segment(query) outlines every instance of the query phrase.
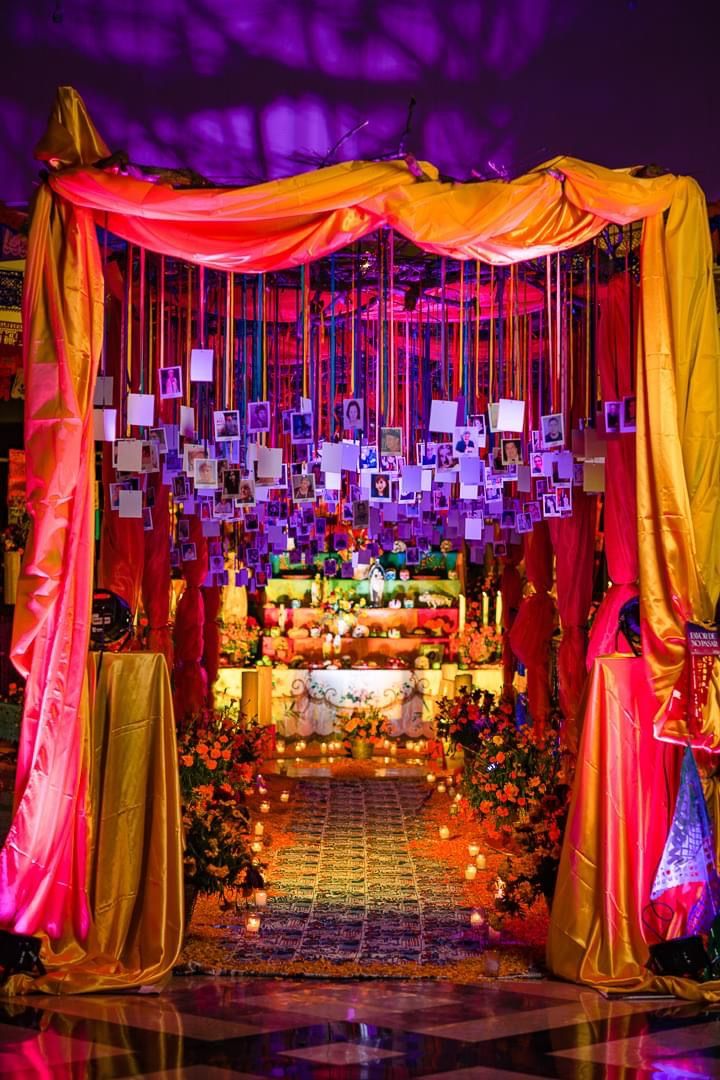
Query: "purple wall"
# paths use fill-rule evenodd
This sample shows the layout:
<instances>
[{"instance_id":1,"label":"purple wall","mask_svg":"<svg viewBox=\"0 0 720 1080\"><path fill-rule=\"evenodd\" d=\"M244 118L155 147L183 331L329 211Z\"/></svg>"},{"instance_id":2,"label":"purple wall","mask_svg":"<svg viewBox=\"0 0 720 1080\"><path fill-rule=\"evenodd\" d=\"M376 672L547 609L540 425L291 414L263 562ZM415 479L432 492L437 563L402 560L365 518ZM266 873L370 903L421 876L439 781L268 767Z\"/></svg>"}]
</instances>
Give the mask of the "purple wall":
<instances>
[{"instance_id":1,"label":"purple wall","mask_svg":"<svg viewBox=\"0 0 720 1080\"><path fill-rule=\"evenodd\" d=\"M367 118L370 125L343 146L342 157L367 157L396 150L411 94L419 100L408 148L456 177L505 169L515 174L555 154L567 153L612 165L653 162L697 177L711 196L720 193L718 34L720 11L717 0L410 0L1 0L0 199L26 201L36 169L31 151L43 128L57 84L73 84L85 98L89 110L112 149L127 148L135 161L168 165L187 164L215 179L243 183L306 169L352 126ZM62 22L51 19L55 7L63 9Z\"/></svg>"}]
</instances>

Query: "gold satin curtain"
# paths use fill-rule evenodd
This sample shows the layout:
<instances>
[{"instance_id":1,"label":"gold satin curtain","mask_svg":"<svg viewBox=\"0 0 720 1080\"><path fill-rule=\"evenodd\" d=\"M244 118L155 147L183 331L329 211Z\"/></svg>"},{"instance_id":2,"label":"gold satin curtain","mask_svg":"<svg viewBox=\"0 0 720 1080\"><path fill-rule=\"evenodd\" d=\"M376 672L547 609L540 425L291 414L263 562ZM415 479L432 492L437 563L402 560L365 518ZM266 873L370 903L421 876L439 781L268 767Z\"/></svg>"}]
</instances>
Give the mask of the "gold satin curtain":
<instances>
[{"instance_id":1,"label":"gold satin curtain","mask_svg":"<svg viewBox=\"0 0 720 1080\"><path fill-rule=\"evenodd\" d=\"M638 362L638 500L641 601L646 630L645 665L651 678L658 729L663 731L665 706L684 665L684 619L710 617L717 597L720 569L719 350L712 281L710 244L703 193L692 180L671 176L647 179L561 157L510 183L441 183L433 166L424 163L422 180L411 175L405 162L353 162L246 189L182 191L91 167L107 150L74 89L59 89L47 133L36 152L50 166L50 180L40 193L31 225L25 306L29 509L33 520L16 610L13 656L28 678L28 707L22 737L20 802L13 828L32 833L42 814L41 788L48 780L66 785L65 764L54 752L62 746L72 767L63 818L47 832L69 838L81 817L83 766L79 756L89 720L81 696L90 607L93 555L88 473L93 454L91 404L100 341L102 284L94 222L150 249L218 268L254 272L300 264L327 255L386 223L425 249L452 257L508 263L566 249L591 239L607 224L643 220L641 326ZM19 861L6 845L0 860L0 894L7 883L0 920L17 928L58 930L55 914L50 919L50 893L29 860ZM720 683L716 677L705 718L702 742L720 744ZM74 904L82 885L82 851L66 892ZM48 872L61 890L68 879L48 862ZM45 854L56 847L53 834L37 838ZM57 913L67 922L73 904L63 903ZM35 885L43 891L38 903L31 902ZM685 734L678 726L667 734L679 739Z\"/></svg>"}]
</instances>

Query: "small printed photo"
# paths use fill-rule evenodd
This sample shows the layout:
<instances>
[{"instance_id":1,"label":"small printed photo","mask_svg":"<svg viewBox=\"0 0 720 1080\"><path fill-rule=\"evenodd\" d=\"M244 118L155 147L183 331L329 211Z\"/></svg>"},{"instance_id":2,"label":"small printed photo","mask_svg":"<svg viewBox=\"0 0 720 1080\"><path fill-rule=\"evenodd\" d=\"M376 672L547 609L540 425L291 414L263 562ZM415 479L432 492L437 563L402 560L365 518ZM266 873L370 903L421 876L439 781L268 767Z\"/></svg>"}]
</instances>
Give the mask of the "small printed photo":
<instances>
[{"instance_id":1,"label":"small printed photo","mask_svg":"<svg viewBox=\"0 0 720 1080\"><path fill-rule=\"evenodd\" d=\"M195 561L197 557L196 552L196 547L195 543L183 543L181 546L181 558L183 562L191 561Z\"/></svg>"},{"instance_id":2,"label":"small printed photo","mask_svg":"<svg viewBox=\"0 0 720 1080\"><path fill-rule=\"evenodd\" d=\"M224 498L234 498L239 497L240 493L241 476L239 468L225 468L222 473L222 493Z\"/></svg>"},{"instance_id":3,"label":"small printed photo","mask_svg":"<svg viewBox=\"0 0 720 1080\"><path fill-rule=\"evenodd\" d=\"M177 475L172 478L172 490L174 499L179 500L189 498L190 494L189 479L184 475Z\"/></svg>"},{"instance_id":4,"label":"small printed photo","mask_svg":"<svg viewBox=\"0 0 720 1080\"><path fill-rule=\"evenodd\" d=\"M198 514L201 521L208 521L212 519L212 501L207 499L203 499L199 501L198 508Z\"/></svg>"},{"instance_id":5,"label":"small printed photo","mask_svg":"<svg viewBox=\"0 0 720 1080\"><path fill-rule=\"evenodd\" d=\"M451 469L455 467L453 448L453 444L444 442L437 445L436 468L440 470L445 469Z\"/></svg>"},{"instance_id":6,"label":"small printed photo","mask_svg":"<svg viewBox=\"0 0 720 1080\"><path fill-rule=\"evenodd\" d=\"M369 524L369 500L357 500L352 503L352 523L355 528L367 528Z\"/></svg>"},{"instance_id":7,"label":"small printed photo","mask_svg":"<svg viewBox=\"0 0 720 1080\"><path fill-rule=\"evenodd\" d=\"M190 523L188 519L181 519L177 522L177 537L179 542L189 541L190 537Z\"/></svg>"},{"instance_id":8,"label":"small printed photo","mask_svg":"<svg viewBox=\"0 0 720 1080\"><path fill-rule=\"evenodd\" d=\"M122 481L119 482L109 484L110 506L111 510L119 511L119 495L120 491L125 490L125 491L132 490L132 485L126 481Z\"/></svg>"},{"instance_id":9,"label":"small printed photo","mask_svg":"<svg viewBox=\"0 0 720 1080\"><path fill-rule=\"evenodd\" d=\"M177 548L173 547L170 551L170 567L175 568L179 567L180 563L180 553Z\"/></svg>"},{"instance_id":10,"label":"small printed photo","mask_svg":"<svg viewBox=\"0 0 720 1080\"><path fill-rule=\"evenodd\" d=\"M503 510L501 517L501 528L508 529L514 529L516 525L516 512L513 510Z\"/></svg>"},{"instance_id":11,"label":"small printed photo","mask_svg":"<svg viewBox=\"0 0 720 1080\"><path fill-rule=\"evenodd\" d=\"M544 477L543 460L543 453L533 450L530 455L530 472L531 478L536 478Z\"/></svg>"},{"instance_id":12,"label":"small printed photo","mask_svg":"<svg viewBox=\"0 0 720 1080\"><path fill-rule=\"evenodd\" d=\"M545 477L541 477L536 480L535 487L535 494L539 497L541 497L550 491L550 485L548 479Z\"/></svg>"},{"instance_id":13,"label":"small printed photo","mask_svg":"<svg viewBox=\"0 0 720 1080\"><path fill-rule=\"evenodd\" d=\"M234 441L240 439L240 429L239 414L238 410L223 410L213 412L214 424L214 435L216 441Z\"/></svg>"},{"instance_id":14,"label":"small printed photo","mask_svg":"<svg viewBox=\"0 0 720 1080\"><path fill-rule=\"evenodd\" d=\"M270 428L270 405L269 401L257 401L253 402L249 402L247 408L247 427L248 433L256 433L269 432Z\"/></svg>"},{"instance_id":15,"label":"small printed photo","mask_svg":"<svg viewBox=\"0 0 720 1080\"><path fill-rule=\"evenodd\" d=\"M180 366L172 366L159 369L159 380L160 398L164 400L171 399L177 399L183 397L182 380L182 372Z\"/></svg>"},{"instance_id":16,"label":"small printed photo","mask_svg":"<svg viewBox=\"0 0 720 1080\"><path fill-rule=\"evenodd\" d=\"M507 544L504 542L493 542L493 553L495 557L503 557L507 555Z\"/></svg>"},{"instance_id":17,"label":"small printed photo","mask_svg":"<svg viewBox=\"0 0 720 1080\"><path fill-rule=\"evenodd\" d=\"M564 430L564 423L562 414L549 414L541 417L541 424L542 446L545 449L550 449L562 447L565 441Z\"/></svg>"},{"instance_id":18,"label":"small printed photo","mask_svg":"<svg viewBox=\"0 0 720 1080\"><path fill-rule=\"evenodd\" d=\"M380 460L380 469L394 476L399 475L401 469L405 462L404 456L398 455L381 455Z\"/></svg>"},{"instance_id":19,"label":"small printed photo","mask_svg":"<svg viewBox=\"0 0 720 1080\"><path fill-rule=\"evenodd\" d=\"M213 496L212 509L212 517L217 520L229 520L234 517L235 507L235 501L224 497L221 492L215 492Z\"/></svg>"},{"instance_id":20,"label":"small printed photo","mask_svg":"<svg viewBox=\"0 0 720 1080\"><path fill-rule=\"evenodd\" d=\"M209 567L210 571L216 573L224 571L224 561L222 555L211 555L209 559Z\"/></svg>"},{"instance_id":21,"label":"small printed photo","mask_svg":"<svg viewBox=\"0 0 720 1080\"><path fill-rule=\"evenodd\" d=\"M193 462L194 474L194 482L196 489L203 488L216 488L218 485L218 475L217 470L218 464L216 459L203 457L201 458L195 458Z\"/></svg>"},{"instance_id":22,"label":"small printed photo","mask_svg":"<svg viewBox=\"0 0 720 1080\"><path fill-rule=\"evenodd\" d=\"M257 532L259 527L259 519L257 514L245 514L243 525L244 523L245 532Z\"/></svg>"},{"instance_id":23,"label":"small printed photo","mask_svg":"<svg viewBox=\"0 0 720 1080\"><path fill-rule=\"evenodd\" d=\"M364 400L356 398L343 399L343 429L353 431L362 430L364 426Z\"/></svg>"},{"instance_id":24,"label":"small printed photo","mask_svg":"<svg viewBox=\"0 0 720 1080\"><path fill-rule=\"evenodd\" d=\"M542 516L539 503L536 501L531 501L525 504L527 514L533 524L541 521Z\"/></svg>"},{"instance_id":25,"label":"small printed photo","mask_svg":"<svg viewBox=\"0 0 720 1080\"><path fill-rule=\"evenodd\" d=\"M405 554L406 556L406 565L415 565L419 564L419 551L417 547L408 547Z\"/></svg>"},{"instance_id":26,"label":"small printed photo","mask_svg":"<svg viewBox=\"0 0 720 1080\"><path fill-rule=\"evenodd\" d=\"M385 427L380 429L380 453L383 454L395 455L402 454L402 429L399 427Z\"/></svg>"},{"instance_id":27,"label":"small printed photo","mask_svg":"<svg viewBox=\"0 0 720 1080\"><path fill-rule=\"evenodd\" d=\"M256 501L255 492L255 482L252 476L240 477L238 494L236 500L240 504L247 506L254 506Z\"/></svg>"},{"instance_id":28,"label":"small printed photo","mask_svg":"<svg viewBox=\"0 0 720 1080\"><path fill-rule=\"evenodd\" d=\"M560 516L560 512L558 507L556 493L542 495L543 513L543 518L555 518Z\"/></svg>"},{"instance_id":29,"label":"small printed photo","mask_svg":"<svg viewBox=\"0 0 720 1080\"><path fill-rule=\"evenodd\" d=\"M307 444L312 442L313 434L313 417L312 413L306 413L295 411L291 413L291 440L293 444Z\"/></svg>"},{"instance_id":30,"label":"small printed photo","mask_svg":"<svg viewBox=\"0 0 720 1080\"><path fill-rule=\"evenodd\" d=\"M141 452L141 471L144 473L152 473L159 472L160 467L159 454L159 448L157 443L153 441L143 441Z\"/></svg>"},{"instance_id":31,"label":"small printed photo","mask_svg":"<svg viewBox=\"0 0 720 1080\"><path fill-rule=\"evenodd\" d=\"M390 501L391 497L391 483L389 474L377 472L371 475L370 482L370 499L377 501Z\"/></svg>"},{"instance_id":32,"label":"small printed photo","mask_svg":"<svg viewBox=\"0 0 720 1080\"><path fill-rule=\"evenodd\" d=\"M618 434L620 431L621 411L623 407L623 403L619 401L608 401L604 403L604 418L606 434L611 435Z\"/></svg>"},{"instance_id":33,"label":"small printed photo","mask_svg":"<svg viewBox=\"0 0 720 1080\"><path fill-rule=\"evenodd\" d=\"M301 474L296 474L292 476L292 498L296 503L305 502L314 502L316 498L315 483L315 478L312 474L303 473Z\"/></svg>"},{"instance_id":34,"label":"small printed photo","mask_svg":"<svg viewBox=\"0 0 720 1080\"><path fill-rule=\"evenodd\" d=\"M194 460L206 458L206 451L204 447L200 445L186 444L183 450L184 471L188 477L194 477Z\"/></svg>"},{"instance_id":35,"label":"small printed photo","mask_svg":"<svg viewBox=\"0 0 720 1080\"><path fill-rule=\"evenodd\" d=\"M533 526L532 518L528 512L516 514L516 531L520 534L528 533L532 532Z\"/></svg>"},{"instance_id":36,"label":"small printed photo","mask_svg":"<svg viewBox=\"0 0 720 1080\"><path fill-rule=\"evenodd\" d=\"M433 508L436 510L445 510L449 509L450 498L442 486L433 490Z\"/></svg>"},{"instance_id":37,"label":"small printed photo","mask_svg":"<svg viewBox=\"0 0 720 1080\"><path fill-rule=\"evenodd\" d=\"M569 486L556 486L554 492L556 499L557 510L560 515L569 515L572 511L572 488Z\"/></svg>"},{"instance_id":38,"label":"small printed photo","mask_svg":"<svg viewBox=\"0 0 720 1080\"><path fill-rule=\"evenodd\" d=\"M476 431L481 441L481 446L484 446L486 438L486 418L484 414L477 414L469 416L469 423L472 429Z\"/></svg>"},{"instance_id":39,"label":"small printed photo","mask_svg":"<svg viewBox=\"0 0 720 1080\"><path fill-rule=\"evenodd\" d=\"M502 461L504 465L517 465L523 462L522 447L522 441L518 438L506 438L501 440L502 454Z\"/></svg>"},{"instance_id":40,"label":"small printed photo","mask_svg":"<svg viewBox=\"0 0 720 1080\"><path fill-rule=\"evenodd\" d=\"M360 446L359 467L362 470L378 469L378 460L377 445L370 445Z\"/></svg>"},{"instance_id":41,"label":"small printed photo","mask_svg":"<svg viewBox=\"0 0 720 1080\"><path fill-rule=\"evenodd\" d=\"M287 435L291 434L292 428L292 410L283 410L281 414L281 429L282 433Z\"/></svg>"},{"instance_id":42,"label":"small printed photo","mask_svg":"<svg viewBox=\"0 0 720 1080\"><path fill-rule=\"evenodd\" d=\"M436 465L437 461L437 444L434 442L416 443L416 460L424 467L431 467Z\"/></svg>"},{"instance_id":43,"label":"small printed photo","mask_svg":"<svg viewBox=\"0 0 720 1080\"><path fill-rule=\"evenodd\" d=\"M584 462L580 461L573 461L573 476L572 483L574 487L583 487L584 483Z\"/></svg>"},{"instance_id":44,"label":"small printed photo","mask_svg":"<svg viewBox=\"0 0 720 1080\"><path fill-rule=\"evenodd\" d=\"M542 448L541 432L538 430L531 430L530 435L529 446L531 453L539 452Z\"/></svg>"},{"instance_id":45,"label":"small printed photo","mask_svg":"<svg viewBox=\"0 0 720 1080\"><path fill-rule=\"evenodd\" d=\"M159 454L164 455L168 453L167 434L165 427L159 427L157 428L151 428L149 433L151 441L157 445L158 451Z\"/></svg>"},{"instance_id":46,"label":"small printed photo","mask_svg":"<svg viewBox=\"0 0 720 1080\"><path fill-rule=\"evenodd\" d=\"M458 456L476 456L482 444L478 430L474 429L469 425L462 427L455 427L453 434L453 440L454 454Z\"/></svg>"},{"instance_id":47,"label":"small printed photo","mask_svg":"<svg viewBox=\"0 0 720 1080\"><path fill-rule=\"evenodd\" d=\"M636 431L636 396L625 396L622 401L622 412L620 426L621 433L631 433Z\"/></svg>"}]
</instances>

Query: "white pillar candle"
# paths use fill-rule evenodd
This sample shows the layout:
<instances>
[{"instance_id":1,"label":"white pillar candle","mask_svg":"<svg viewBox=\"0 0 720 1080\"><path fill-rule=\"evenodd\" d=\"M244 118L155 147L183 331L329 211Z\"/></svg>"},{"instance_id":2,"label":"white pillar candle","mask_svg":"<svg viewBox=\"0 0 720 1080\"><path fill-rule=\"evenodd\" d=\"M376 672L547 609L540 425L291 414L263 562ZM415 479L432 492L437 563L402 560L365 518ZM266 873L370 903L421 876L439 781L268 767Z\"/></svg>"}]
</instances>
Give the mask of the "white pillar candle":
<instances>
[{"instance_id":1,"label":"white pillar candle","mask_svg":"<svg viewBox=\"0 0 720 1080\"><path fill-rule=\"evenodd\" d=\"M256 840L251 843L251 849L254 854L258 854L262 852L263 848L262 841Z\"/></svg>"},{"instance_id":2,"label":"white pillar candle","mask_svg":"<svg viewBox=\"0 0 720 1080\"><path fill-rule=\"evenodd\" d=\"M480 849L479 844L473 842L468 844L468 853L472 858L476 858L480 854Z\"/></svg>"},{"instance_id":3,"label":"white pillar candle","mask_svg":"<svg viewBox=\"0 0 720 1080\"><path fill-rule=\"evenodd\" d=\"M445 793L446 791L446 786L444 782L440 782L437 786L437 791L440 793Z\"/></svg>"},{"instance_id":4,"label":"white pillar candle","mask_svg":"<svg viewBox=\"0 0 720 1080\"><path fill-rule=\"evenodd\" d=\"M261 803L259 808L260 812L264 814L269 813L270 809L270 804L265 801Z\"/></svg>"},{"instance_id":5,"label":"white pillar candle","mask_svg":"<svg viewBox=\"0 0 720 1080\"><path fill-rule=\"evenodd\" d=\"M488 625L489 613L489 597L487 592L483 590L482 595L482 622L483 626Z\"/></svg>"},{"instance_id":6,"label":"white pillar candle","mask_svg":"<svg viewBox=\"0 0 720 1080\"><path fill-rule=\"evenodd\" d=\"M289 802L290 796L290 792L285 790L280 794L280 800L283 804Z\"/></svg>"},{"instance_id":7,"label":"white pillar candle","mask_svg":"<svg viewBox=\"0 0 720 1080\"><path fill-rule=\"evenodd\" d=\"M320 747L321 753L324 756L327 752L328 747L327 743L323 742L322 742Z\"/></svg>"},{"instance_id":8,"label":"white pillar candle","mask_svg":"<svg viewBox=\"0 0 720 1080\"><path fill-rule=\"evenodd\" d=\"M439 835L441 840L445 840L449 839L450 833L449 827L446 825L441 825L439 828Z\"/></svg>"},{"instance_id":9,"label":"white pillar candle","mask_svg":"<svg viewBox=\"0 0 720 1080\"><path fill-rule=\"evenodd\" d=\"M477 928L481 927L484 923L484 919L482 913L477 910L472 910L470 917L470 922L471 926Z\"/></svg>"},{"instance_id":10,"label":"white pillar candle","mask_svg":"<svg viewBox=\"0 0 720 1080\"><path fill-rule=\"evenodd\" d=\"M255 903L257 907L262 907L266 906L267 902L267 893L264 889L259 889L255 891Z\"/></svg>"},{"instance_id":11,"label":"white pillar candle","mask_svg":"<svg viewBox=\"0 0 720 1080\"><path fill-rule=\"evenodd\" d=\"M426 779L429 784L434 784L436 779L435 775L431 772L426 775Z\"/></svg>"},{"instance_id":12,"label":"white pillar candle","mask_svg":"<svg viewBox=\"0 0 720 1080\"><path fill-rule=\"evenodd\" d=\"M255 934L259 932L261 923L260 916L255 914L252 914L247 917L245 925L247 933L251 934Z\"/></svg>"},{"instance_id":13,"label":"white pillar candle","mask_svg":"<svg viewBox=\"0 0 720 1080\"><path fill-rule=\"evenodd\" d=\"M278 740L276 743L276 750L277 754L281 756L285 753L286 745L284 741Z\"/></svg>"},{"instance_id":14,"label":"white pillar candle","mask_svg":"<svg viewBox=\"0 0 720 1080\"><path fill-rule=\"evenodd\" d=\"M254 831L255 835L261 837L264 833L264 824L261 822L256 822L254 827Z\"/></svg>"},{"instance_id":15,"label":"white pillar candle","mask_svg":"<svg viewBox=\"0 0 720 1080\"><path fill-rule=\"evenodd\" d=\"M472 881L476 878L477 872L476 866L472 864L467 864L465 871L465 879L468 881Z\"/></svg>"},{"instance_id":16,"label":"white pillar candle","mask_svg":"<svg viewBox=\"0 0 720 1080\"><path fill-rule=\"evenodd\" d=\"M477 854L475 862L478 869L484 870L487 866L485 853Z\"/></svg>"},{"instance_id":17,"label":"white pillar candle","mask_svg":"<svg viewBox=\"0 0 720 1080\"><path fill-rule=\"evenodd\" d=\"M496 630L499 634L502 628L502 623L503 605L502 596L499 591L496 596L496 618L495 622Z\"/></svg>"},{"instance_id":18,"label":"white pillar candle","mask_svg":"<svg viewBox=\"0 0 720 1080\"><path fill-rule=\"evenodd\" d=\"M261 796L265 796L267 793L268 788L263 785L259 785L258 790L258 794Z\"/></svg>"},{"instance_id":19,"label":"white pillar candle","mask_svg":"<svg viewBox=\"0 0 720 1080\"><path fill-rule=\"evenodd\" d=\"M391 756L396 756L397 754L397 748L396 744L392 743L390 747L390 752Z\"/></svg>"}]
</instances>

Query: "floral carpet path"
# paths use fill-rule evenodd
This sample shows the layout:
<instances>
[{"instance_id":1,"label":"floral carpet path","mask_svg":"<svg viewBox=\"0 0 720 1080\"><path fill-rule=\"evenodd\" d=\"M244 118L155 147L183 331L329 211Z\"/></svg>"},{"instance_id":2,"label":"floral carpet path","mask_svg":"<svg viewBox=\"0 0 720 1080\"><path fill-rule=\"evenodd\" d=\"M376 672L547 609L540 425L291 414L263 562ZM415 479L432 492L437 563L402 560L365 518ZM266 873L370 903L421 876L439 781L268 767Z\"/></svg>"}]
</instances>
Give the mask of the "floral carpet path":
<instances>
[{"instance_id":1,"label":"floral carpet path","mask_svg":"<svg viewBox=\"0 0 720 1080\"><path fill-rule=\"evenodd\" d=\"M286 974L395 975L402 977L449 977L465 980L531 971L544 930L542 915L528 924L534 935L508 925L499 936L486 925L471 927L470 912L492 902L493 875L490 868L473 883L465 883L463 869L468 864L466 826L455 817L450 841L438 840L438 822L448 821L448 806L418 778L315 778L281 782L290 792L290 801L284 805L278 800L280 778L272 778L270 796L273 811L264 817L269 900L260 911L260 933L248 933L243 913L222 912L216 900L200 900L195 913L182 960L194 969Z\"/></svg>"}]
</instances>

